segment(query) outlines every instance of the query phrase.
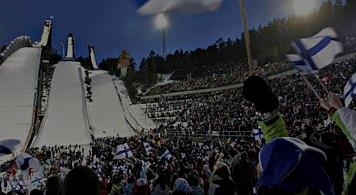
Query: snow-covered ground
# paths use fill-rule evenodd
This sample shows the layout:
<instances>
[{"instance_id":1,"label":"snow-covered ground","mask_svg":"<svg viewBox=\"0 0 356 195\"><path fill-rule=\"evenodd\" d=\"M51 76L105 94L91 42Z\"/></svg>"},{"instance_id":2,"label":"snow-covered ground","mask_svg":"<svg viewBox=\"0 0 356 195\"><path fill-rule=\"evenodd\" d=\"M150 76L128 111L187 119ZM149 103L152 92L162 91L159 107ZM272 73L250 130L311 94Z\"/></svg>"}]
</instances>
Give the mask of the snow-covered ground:
<instances>
[{"instance_id":1,"label":"snow-covered ground","mask_svg":"<svg viewBox=\"0 0 356 195\"><path fill-rule=\"evenodd\" d=\"M88 121L86 113L85 99L83 93L83 84L82 75L83 69L78 62L71 62L61 62L55 65L54 75L53 76L47 111L40 130L40 136L32 146L43 146L66 145L75 144L84 145L90 143L90 137Z\"/></svg>"},{"instance_id":2,"label":"snow-covered ground","mask_svg":"<svg viewBox=\"0 0 356 195\"><path fill-rule=\"evenodd\" d=\"M33 109L38 77L38 71L40 62L41 48L29 48L25 47L18 50L11 55L4 63L0 65L0 140L9 139L18 139L24 144L31 128Z\"/></svg>"},{"instance_id":3,"label":"snow-covered ground","mask_svg":"<svg viewBox=\"0 0 356 195\"><path fill-rule=\"evenodd\" d=\"M126 88L122 80L116 79L115 82L114 82L118 90L123 106L125 116L127 120L130 124L132 126L139 131L143 129L148 130L156 127L156 124L149 118L148 118L144 112L144 108L140 105L133 105L130 99Z\"/></svg>"},{"instance_id":4,"label":"snow-covered ground","mask_svg":"<svg viewBox=\"0 0 356 195\"><path fill-rule=\"evenodd\" d=\"M91 118L93 125L94 130L93 131L94 137L98 138L111 136L128 137L136 135L136 134L130 127L126 122L123 108L121 105L120 100L116 91L115 86L111 77L106 71L99 71L92 71L91 76L92 81L91 82L93 94L92 111Z\"/></svg>"}]
</instances>

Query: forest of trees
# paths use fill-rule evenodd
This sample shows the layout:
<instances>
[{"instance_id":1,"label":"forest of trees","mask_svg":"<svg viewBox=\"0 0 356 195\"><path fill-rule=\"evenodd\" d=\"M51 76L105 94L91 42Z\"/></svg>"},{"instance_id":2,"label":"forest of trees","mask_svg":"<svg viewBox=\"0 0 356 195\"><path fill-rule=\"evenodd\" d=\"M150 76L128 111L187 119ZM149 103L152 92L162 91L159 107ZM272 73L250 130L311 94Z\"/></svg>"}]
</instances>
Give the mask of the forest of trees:
<instances>
[{"instance_id":1,"label":"forest of trees","mask_svg":"<svg viewBox=\"0 0 356 195\"><path fill-rule=\"evenodd\" d=\"M341 0L336 0L333 4L330 0L323 3L318 11L305 16L295 16L280 18L276 18L265 25L261 25L257 28L250 29L251 43L251 47L253 58L257 60L258 65L263 65L269 62L285 61L285 54L294 52L290 44L297 39L315 34L325 27L334 27L339 35L340 40L344 43L351 37L356 37L356 0L347 0L343 5ZM157 78L156 73L168 73L174 70L187 69L188 71L194 69L200 69L204 67L213 68L218 64L237 64L246 62L246 52L244 42L244 35L243 32L239 38L230 38L226 39L220 38L214 43L206 48L200 48L190 51L185 51L179 49L167 55L166 60L155 51L151 51L148 56L142 59L138 66L132 58L131 68L125 81L131 87L135 84L147 87L151 86L157 82ZM112 58L105 58L98 64L101 69L108 70L110 74L114 74L119 75L119 70L117 70L118 57ZM89 58L78 57L77 61L81 62L85 68L92 69Z\"/></svg>"},{"instance_id":2,"label":"forest of trees","mask_svg":"<svg viewBox=\"0 0 356 195\"><path fill-rule=\"evenodd\" d=\"M341 41L345 43L346 39L351 36L356 36L356 27L355 23L356 17L356 0L348 0L343 5L341 0L336 0L334 3L327 1L322 4L319 10L306 16L294 16L282 18L277 18L263 26L261 25L257 28L252 28L250 31L252 52L253 56L257 61L260 66L269 62L284 61L286 53L294 52L290 44L292 42L299 38L315 34L325 27L334 27L339 35ZM173 70L192 68L198 69L203 66L209 66L212 68L217 64L227 64L231 63L238 64L246 61L246 52L244 42L244 34L239 38L232 38L224 39L220 38L213 44L205 48L199 48L192 51L184 51L179 49L172 53L168 54L165 60L158 54L153 51L145 58L141 61L138 72L140 80L144 85L150 86L155 79L152 78L155 73L167 73Z\"/></svg>"}]
</instances>

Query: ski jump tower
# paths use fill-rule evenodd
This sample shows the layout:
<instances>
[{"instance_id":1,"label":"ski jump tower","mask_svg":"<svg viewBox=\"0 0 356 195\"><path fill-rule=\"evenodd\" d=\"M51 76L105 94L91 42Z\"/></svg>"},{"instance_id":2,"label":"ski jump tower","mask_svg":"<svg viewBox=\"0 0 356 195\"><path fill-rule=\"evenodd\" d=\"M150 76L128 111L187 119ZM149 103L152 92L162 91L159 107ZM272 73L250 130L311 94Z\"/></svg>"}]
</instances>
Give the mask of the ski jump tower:
<instances>
[{"instance_id":1,"label":"ski jump tower","mask_svg":"<svg viewBox=\"0 0 356 195\"><path fill-rule=\"evenodd\" d=\"M69 33L68 37L67 38L67 50L65 60L68 61L74 61L75 56L74 55L74 38L73 33Z\"/></svg>"},{"instance_id":2,"label":"ski jump tower","mask_svg":"<svg viewBox=\"0 0 356 195\"><path fill-rule=\"evenodd\" d=\"M38 43L33 45L35 47L40 47L44 48L49 49L52 47L52 21L50 20L46 20L44 23L43 31L42 34L41 39Z\"/></svg>"},{"instance_id":3,"label":"ski jump tower","mask_svg":"<svg viewBox=\"0 0 356 195\"><path fill-rule=\"evenodd\" d=\"M96 61L95 50L93 45L90 45L88 48L90 57L91 63L94 69L95 70L99 69Z\"/></svg>"}]
</instances>

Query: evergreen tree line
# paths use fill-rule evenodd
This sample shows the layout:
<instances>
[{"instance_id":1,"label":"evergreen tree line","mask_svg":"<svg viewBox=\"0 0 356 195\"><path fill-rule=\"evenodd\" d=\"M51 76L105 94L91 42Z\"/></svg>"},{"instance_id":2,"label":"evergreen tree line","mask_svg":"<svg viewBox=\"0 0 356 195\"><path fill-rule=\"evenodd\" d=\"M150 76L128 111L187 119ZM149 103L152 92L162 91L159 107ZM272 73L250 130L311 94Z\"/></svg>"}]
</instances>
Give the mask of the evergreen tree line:
<instances>
[{"instance_id":1,"label":"evergreen tree line","mask_svg":"<svg viewBox=\"0 0 356 195\"><path fill-rule=\"evenodd\" d=\"M270 62L285 61L285 54L294 53L291 43L297 39L302 37L306 37L315 34L324 28L329 27L335 28L340 37L340 41L345 42L351 36L356 36L356 27L355 23L356 15L356 0L349 0L343 5L341 0L336 0L335 3L327 1L322 4L319 10L305 16L296 16L276 18L263 26L261 25L257 28L250 29L251 43L251 47L253 58L257 60L258 65L263 65ZM184 51L180 49L168 55L165 60L158 54L153 51L145 58L141 61L138 73L144 84L149 86L152 82L151 75L158 73L167 73L176 70L186 69L187 71L196 70L201 70L202 74L204 72L203 68L214 68L216 64L224 65L245 63L246 59L245 40L243 32L239 38L233 39L229 38L225 40L221 38L211 45L206 48L201 48L191 51Z\"/></svg>"},{"instance_id":2,"label":"evergreen tree line","mask_svg":"<svg viewBox=\"0 0 356 195\"><path fill-rule=\"evenodd\" d=\"M339 35L340 41L344 43L351 37L356 37L356 27L355 23L356 15L356 0L348 0L343 5L341 0L336 0L333 4L330 0L323 3L319 10L305 16L295 16L279 18L274 19L265 25L250 29L251 43L251 49L253 57L259 66L271 62L285 61L285 54L294 53L294 51L290 44L298 38L305 37L315 34L325 27L333 27ZM206 48L200 48L190 51L185 51L179 49L167 55L166 60L155 51L151 51L148 56L142 59L137 69L136 62L132 59L131 68L129 69L128 76L125 80L131 86L135 83L148 87L156 83L158 79L156 73L169 73L173 71L181 70L186 73L194 70L202 73L208 69L213 69L217 65L229 65L234 64L236 65L246 63L246 54L244 32L240 37L234 39L230 38L226 39L220 38L214 43ZM119 75L120 70L117 69L118 57L106 58L99 63L99 67L104 70L108 70L110 74L114 74ZM91 63L89 58L78 57L77 61L81 62L85 68L92 69Z\"/></svg>"}]
</instances>

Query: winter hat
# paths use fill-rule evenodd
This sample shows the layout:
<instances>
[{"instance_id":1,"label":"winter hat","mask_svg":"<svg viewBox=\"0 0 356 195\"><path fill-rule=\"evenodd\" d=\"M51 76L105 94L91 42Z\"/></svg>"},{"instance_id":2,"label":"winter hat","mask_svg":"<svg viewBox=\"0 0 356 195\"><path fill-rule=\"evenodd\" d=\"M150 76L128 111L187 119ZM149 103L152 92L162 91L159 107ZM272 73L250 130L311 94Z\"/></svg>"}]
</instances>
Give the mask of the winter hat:
<instances>
[{"instance_id":1,"label":"winter hat","mask_svg":"<svg viewBox=\"0 0 356 195\"><path fill-rule=\"evenodd\" d=\"M137 186L143 186L147 185L147 179L145 178L139 178L136 182Z\"/></svg>"},{"instance_id":2,"label":"winter hat","mask_svg":"<svg viewBox=\"0 0 356 195\"><path fill-rule=\"evenodd\" d=\"M255 76L250 76L244 83L243 87L243 91L242 93L244 98L249 101L254 103L256 107L257 110L262 113L268 113L274 111L278 106L278 98L277 96L273 94L272 90L265 80L259 77Z\"/></svg>"},{"instance_id":3,"label":"winter hat","mask_svg":"<svg viewBox=\"0 0 356 195\"><path fill-rule=\"evenodd\" d=\"M188 182L186 182L188 181L182 178L179 178L175 181L173 191L180 192L188 193L192 191L192 189Z\"/></svg>"},{"instance_id":4,"label":"winter hat","mask_svg":"<svg viewBox=\"0 0 356 195\"><path fill-rule=\"evenodd\" d=\"M260 167L262 171L262 174L259 179L257 185L257 189L267 188L282 191L286 193L296 193L308 188L320 191L326 195L334 195L330 179L324 168L326 157L325 153L318 149L307 145L302 141L296 138L286 137L282 138L276 138L262 148L259 154Z\"/></svg>"}]
</instances>

